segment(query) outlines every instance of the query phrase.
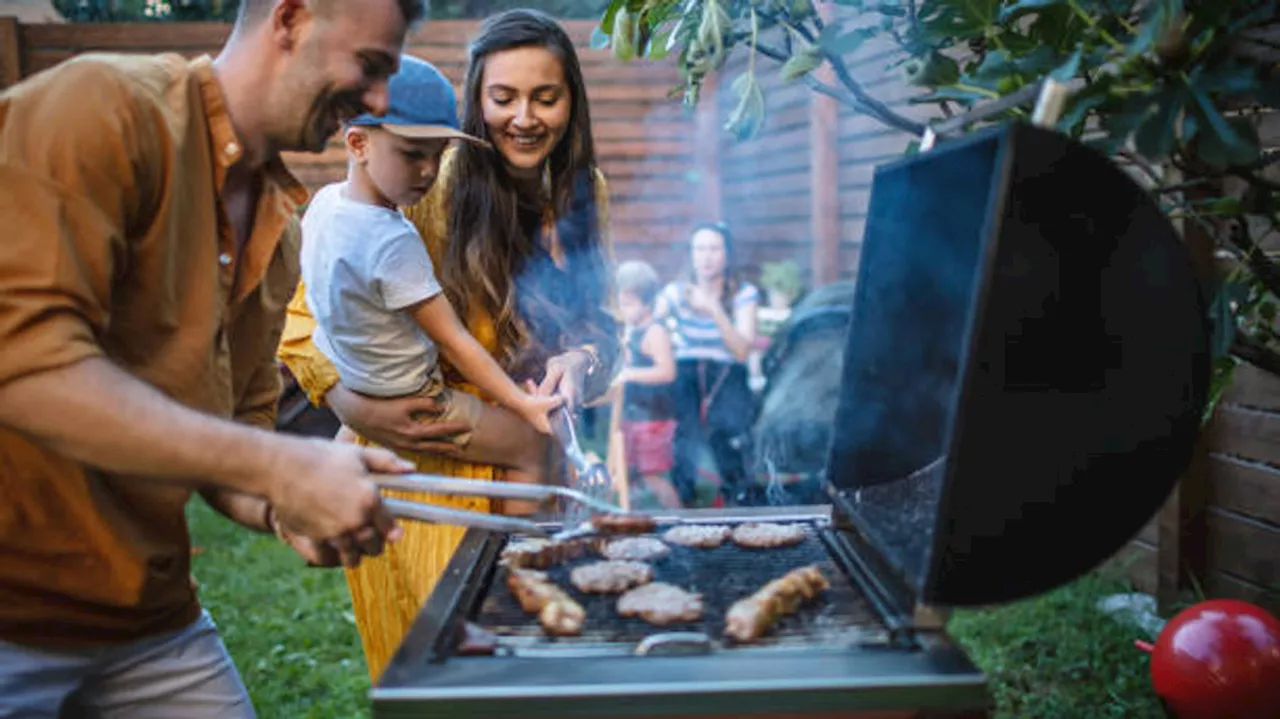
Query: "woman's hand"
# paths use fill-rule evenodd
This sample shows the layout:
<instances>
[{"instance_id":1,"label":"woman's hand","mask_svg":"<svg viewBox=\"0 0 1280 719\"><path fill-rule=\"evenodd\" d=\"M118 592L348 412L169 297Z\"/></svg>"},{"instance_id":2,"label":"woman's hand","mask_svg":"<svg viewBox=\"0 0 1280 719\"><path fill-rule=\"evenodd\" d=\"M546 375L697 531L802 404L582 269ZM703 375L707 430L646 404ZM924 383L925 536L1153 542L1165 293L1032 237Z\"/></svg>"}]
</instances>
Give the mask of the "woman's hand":
<instances>
[{"instance_id":1,"label":"woman's hand","mask_svg":"<svg viewBox=\"0 0 1280 719\"><path fill-rule=\"evenodd\" d=\"M688 307L698 314L710 316L714 316L720 308L718 298L714 296L701 287L695 285L691 285L687 287L685 300Z\"/></svg>"},{"instance_id":2,"label":"woman's hand","mask_svg":"<svg viewBox=\"0 0 1280 719\"><path fill-rule=\"evenodd\" d=\"M587 352L580 350L571 350L548 359L546 372L542 381L536 389L536 394L544 396L554 394L558 394L564 397L566 409L572 413L578 407L585 384L587 370L591 362L591 357Z\"/></svg>"},{"instance_id":3,"label":"woman's hand","mask_svg":"<svg viewBox=\"0 0 1280 719\"><path fill-rule=\"evenodd\" d=\"M443 410L434 399L426 397L374 398L358 394L338 384L326 394L325 400L342 422L363 437L384 447L403 452L435 453L455 456L458 449L449 439L468 430L467 424L461 421L441 422L430 421Z\"/></svg>"}]
</instances>

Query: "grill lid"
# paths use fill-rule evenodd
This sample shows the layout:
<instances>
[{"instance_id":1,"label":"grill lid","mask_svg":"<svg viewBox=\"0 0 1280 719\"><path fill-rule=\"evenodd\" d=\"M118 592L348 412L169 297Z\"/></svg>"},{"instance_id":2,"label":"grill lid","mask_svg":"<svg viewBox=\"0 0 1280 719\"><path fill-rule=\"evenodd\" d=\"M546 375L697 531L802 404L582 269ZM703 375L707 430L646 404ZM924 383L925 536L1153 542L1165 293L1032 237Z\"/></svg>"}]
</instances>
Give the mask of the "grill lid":
<instances>
[{"instance_id":1,"label":"grill lid","mask_svg":"<svg viewBox=\"0 0 1280 719\"><path fill-rule=\"evenodd\" d=\"M863 536L921 602L957 606L997 603L1033 596L1073 580L1119 550L1159 508L1189 463L1207 396L1209 365L1207 315L1187 250L1170 224L1146 193L1108 158L1057 133L1022 124L1009 123L876 169L844 358L842 389L826 475L834 496Z\"/></svg>"}]
</instances>

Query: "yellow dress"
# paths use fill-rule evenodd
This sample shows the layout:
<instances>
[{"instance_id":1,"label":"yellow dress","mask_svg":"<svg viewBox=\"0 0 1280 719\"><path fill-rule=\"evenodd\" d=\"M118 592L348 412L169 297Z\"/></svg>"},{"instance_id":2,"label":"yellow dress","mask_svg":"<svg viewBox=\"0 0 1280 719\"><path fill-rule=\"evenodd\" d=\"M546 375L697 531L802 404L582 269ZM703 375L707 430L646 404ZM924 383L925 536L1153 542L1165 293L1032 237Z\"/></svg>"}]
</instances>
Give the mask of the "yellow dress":
<instances>
[{"instance_id":1,"label":"yellow dress","mask_svg":"<svg viewBox=\"0 0 1280 719\"><path fill-rule=\"evenodd\" d=\"M462 528L410 521L402 522L404 534L400 541L388 547L382 556L364 560L358 568L345 570L358 628L372 681L376 682L444 570L466 530ZM325 393L339 382L332 363L316 349L310 338L316 324L306 305L301 283L287 309L287 320L278 352L312 402L319 406ZM441 266L446 242L446 200L455 151L449 150L443 159L434 188L416 205L404 211L422 236L434 265ZM468 463L430 454L399 453L417 464L417 471L490 481L495 477L494 467ZM387 491L386 495L462 509L489 512L488 499ZM496 330L491 317L482 310L472 310L464 320L470 332L489 353L497 357ZM609 236L607 183L597 170L595 186L600 235L611 268L613 255ZM478 388L467 383L457 383L452 386L490 401ZM372 447L372 442L357 436L357 443Z\"/></svg>"}]
</instances>

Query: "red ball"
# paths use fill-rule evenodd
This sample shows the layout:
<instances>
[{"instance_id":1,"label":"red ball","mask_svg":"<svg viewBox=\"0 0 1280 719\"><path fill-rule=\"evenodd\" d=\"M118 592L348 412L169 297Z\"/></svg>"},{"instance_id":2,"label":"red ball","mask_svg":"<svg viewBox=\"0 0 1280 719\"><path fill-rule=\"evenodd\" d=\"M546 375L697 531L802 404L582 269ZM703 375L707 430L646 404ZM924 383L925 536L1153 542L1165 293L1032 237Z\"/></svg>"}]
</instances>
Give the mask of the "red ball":
<instances>
[{"instance_id":1,"label":"red ball","mask_svg":"<svg viewBox=\"0 0 1280 719\"><path fill-rule=\"evenodd\" d=\"M1280 719L1280 621L1258 606L1243 601L1219 599L1202 602L1183 610L1166 624L1152 649L1151 672L1154 691L1178 719Z\"/></svg>"}]
</instances>

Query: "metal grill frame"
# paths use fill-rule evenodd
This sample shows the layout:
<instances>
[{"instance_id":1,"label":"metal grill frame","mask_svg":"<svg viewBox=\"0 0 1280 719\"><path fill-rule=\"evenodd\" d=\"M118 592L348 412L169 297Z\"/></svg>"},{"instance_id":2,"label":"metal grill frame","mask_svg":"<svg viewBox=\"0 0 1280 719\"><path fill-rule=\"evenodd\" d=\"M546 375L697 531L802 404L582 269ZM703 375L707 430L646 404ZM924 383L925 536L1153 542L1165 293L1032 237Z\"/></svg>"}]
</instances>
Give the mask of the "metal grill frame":
<instances>
[{"instance_id":1,"label":"metal grill frame","mask_svg":"<svg viewBox=\"0 0 1280 719\"><path fill-rule=\"evenodd\" d=\"M903 604L905 597L869 573L877 569L858 555L856 535L832 548L832 560L850 574L829 579L853 582L890 629L890 642L873 647L809 646L746 647L696 656L596 656L542 657L453 655L458 635L469 611L489 593L505 538L483 530L470 530L463 538L447 570L371 694L374 717L593 717L761 716L773 712L932 710L973 711L987 707L986 678L942 631L921 631L910 624L911 606ZM829 504L815 507L743 508L657 513L658 522L680 518L734 524L749 521L825 521L838 530Z\"/></svg>"}]
</instances>

